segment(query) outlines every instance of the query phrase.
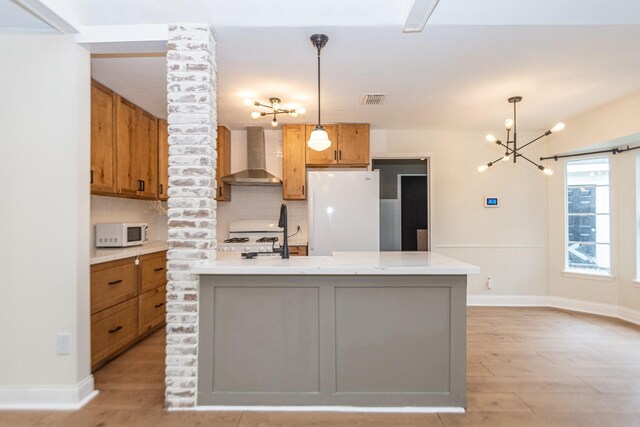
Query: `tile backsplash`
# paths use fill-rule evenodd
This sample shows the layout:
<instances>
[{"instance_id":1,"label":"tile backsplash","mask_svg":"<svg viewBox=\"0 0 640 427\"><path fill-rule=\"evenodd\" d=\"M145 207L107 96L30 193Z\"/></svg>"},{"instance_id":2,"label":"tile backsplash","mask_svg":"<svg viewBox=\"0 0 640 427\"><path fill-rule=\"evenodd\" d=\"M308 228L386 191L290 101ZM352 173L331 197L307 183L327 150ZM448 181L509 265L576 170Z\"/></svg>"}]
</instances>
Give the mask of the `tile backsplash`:
<instances>
[{"instance_id":1,"label":"tile backsplash","mask_svg":"<svg viewBox=\"0 0 640 427\"><path fill-rule=\"evenodd\" d=\"M167 224L166 203L157 201L149 201L114 197L91 195L91 245L95 246L95 224L100 223L129 222L141 222L148 223L149 229L149 240L167 240Z\"/></svg>"},{"instance_id":2,"label":"tile backsplash","mask_svg":"<svg viewBox=\"0 0 640 427\"><path fill-rule=\"evenodd\" d=\"M232 202L218 202L217 221L218 240L221 241L228 237L229 223L234 220L255 219L272 219L278 221L280 209L282 202L282 186L233 186L232 191ZM290 235L294 233L299 224L302 230L292 239L299 240L306 240L308 235L307 201L286 201L288 212L288 226Z\"/></svg>"}]
</instances>

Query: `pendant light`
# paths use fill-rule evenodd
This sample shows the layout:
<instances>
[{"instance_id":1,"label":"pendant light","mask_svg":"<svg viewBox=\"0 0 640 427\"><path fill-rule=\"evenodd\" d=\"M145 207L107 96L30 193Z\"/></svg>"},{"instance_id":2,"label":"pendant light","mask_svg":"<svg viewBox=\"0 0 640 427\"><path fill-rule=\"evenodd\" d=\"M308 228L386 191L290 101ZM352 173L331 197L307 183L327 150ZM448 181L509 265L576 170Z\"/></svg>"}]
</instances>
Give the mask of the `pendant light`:
<instances>
[{"instance_id":1,"label":"pendant light","mask_svg":"<svg viewBox=\"0 0 640 427\"><path fill-rule=\"evenodd\" d=\"M320 79L320 61L321 51L328 41L328 37L323 34L315 34L310 37L311 42L317 48L318 68L318 122L315 128L311 133L308 141L307 142L308 147L316 151L322 151L328 149L332 144L326 131L321 124Z\"/></svg>"}]
</instances>

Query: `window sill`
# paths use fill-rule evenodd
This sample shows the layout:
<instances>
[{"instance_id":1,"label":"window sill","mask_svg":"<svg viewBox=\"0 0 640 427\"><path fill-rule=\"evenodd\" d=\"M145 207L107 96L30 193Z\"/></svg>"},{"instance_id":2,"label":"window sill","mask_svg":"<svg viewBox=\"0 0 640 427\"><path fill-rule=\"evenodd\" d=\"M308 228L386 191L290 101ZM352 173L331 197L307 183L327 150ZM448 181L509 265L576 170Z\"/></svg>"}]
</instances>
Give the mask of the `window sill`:
<instances>
[{"instance_id":1,"label":"window sill","mask_svg":"<svg viewBox=\"0 0 640 427\"><path fill-rule=\"evenodd\" d=\"M560 273L566 277L582 279L593 280L598 281L611 282L615 281L615 277L609 274L595 273L591 273L579 271L569 270L564 270Z\"/></svg>"}]
</instances>

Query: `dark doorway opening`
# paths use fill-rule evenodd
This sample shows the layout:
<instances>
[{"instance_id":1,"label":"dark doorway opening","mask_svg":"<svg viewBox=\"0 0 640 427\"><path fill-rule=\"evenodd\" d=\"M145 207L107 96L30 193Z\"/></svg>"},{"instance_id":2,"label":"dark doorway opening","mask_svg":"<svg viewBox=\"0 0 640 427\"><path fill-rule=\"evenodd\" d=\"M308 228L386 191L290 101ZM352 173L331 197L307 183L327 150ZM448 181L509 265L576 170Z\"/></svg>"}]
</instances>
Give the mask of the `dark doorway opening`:
<instances>
[{"instance_id":1,"label":"dark doorway opening","mask_svg":"<svg viewBox=\"0 0 640 427\"><path fill-rule=\"evenodd\" d=\"M402 251L408 251L427 250L427 227L428 222L427 201L427 176L401 176L401 243Z\"/></svg>"}]
</instances>

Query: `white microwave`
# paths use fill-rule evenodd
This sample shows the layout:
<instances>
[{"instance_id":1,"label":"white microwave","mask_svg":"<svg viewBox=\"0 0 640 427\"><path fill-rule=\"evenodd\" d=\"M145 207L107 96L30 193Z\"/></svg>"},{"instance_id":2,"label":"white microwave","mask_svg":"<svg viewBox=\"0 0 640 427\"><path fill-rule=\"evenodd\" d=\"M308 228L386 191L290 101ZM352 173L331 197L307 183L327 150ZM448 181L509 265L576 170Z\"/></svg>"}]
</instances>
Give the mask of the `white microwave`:
<instances>
[{"instance_id":1,"label":"white microwave","mask_svg":"<svg viewBox=\"0 0 640 427\"><path fill-rule=\"evenodd\" d=\"M96 247L100 248L107 247L126 247L142 245L148 241L148 225L145 223L108 223L104 224L96 224L95 229L95 239Z\"/></svg>"}]
</instances>

